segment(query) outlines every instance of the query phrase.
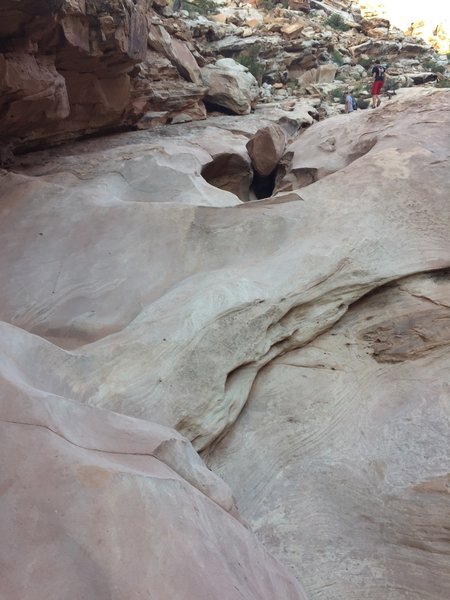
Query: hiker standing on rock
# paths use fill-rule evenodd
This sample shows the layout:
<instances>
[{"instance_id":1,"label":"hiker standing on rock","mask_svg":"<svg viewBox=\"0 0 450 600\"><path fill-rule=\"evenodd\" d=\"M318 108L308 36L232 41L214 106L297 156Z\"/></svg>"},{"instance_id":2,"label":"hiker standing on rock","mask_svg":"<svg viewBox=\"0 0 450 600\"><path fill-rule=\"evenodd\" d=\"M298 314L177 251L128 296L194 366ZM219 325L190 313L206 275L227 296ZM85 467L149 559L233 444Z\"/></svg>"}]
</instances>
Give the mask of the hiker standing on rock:
<instances>
[{"instance_id":1,"label":"hiker standing on rock","mask_svg":"<svg viewBox=\"0 0 450 600\"><path fill-rule=\"evenodd\" d=\"M346 91L345 96L344 102L345 106L345 113L350 113L357 109L357 104L352 94L353 90L350 89Z\"/></svg>"},{"instance_id":2,"label":"hiker standing on rock","mask_svg":"<svg viewBox=\"0 0 450 600\"><path fill-rule=\"evenodd\" d=\"M372 70L373 81L371 90L372 102L371 107L374 108L380 106L381 102L380 96L381 90L384 84L385 72L385 68L381 64L379 59L377 59Z\"/></svg>"}]
</instances>

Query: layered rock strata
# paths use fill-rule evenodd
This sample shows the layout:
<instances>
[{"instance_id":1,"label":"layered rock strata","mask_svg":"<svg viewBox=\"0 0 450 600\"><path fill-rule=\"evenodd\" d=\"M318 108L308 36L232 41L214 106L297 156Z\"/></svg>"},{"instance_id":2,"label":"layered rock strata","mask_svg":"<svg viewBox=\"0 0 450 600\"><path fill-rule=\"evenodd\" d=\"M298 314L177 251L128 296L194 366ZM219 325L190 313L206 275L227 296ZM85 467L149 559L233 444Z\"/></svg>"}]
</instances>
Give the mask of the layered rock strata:
<instances>
[{"instance_id":1,"label":"layered rock strata","mask_svg":"<svg viewBox=\"0 0 450 600\"><path fill-rule=\"evenodd\" d=\"M2 53L0 57L0 126L3 139L25 140L61 139L127 123L134 109L130 104L131 81L129 73L133 66L145 58L147 43L146 0L110 3L106 9L101 2L78 2L67 0L58 0L41 8L42 3L21 0L2 4L0 11L2 23Z\"/></svg>"},{"instance_id":2,"label":"layered rock strata","mask_svg":"<svg viewBox=\"0 0 450 600\"><path fill-rule=\"evenodd\" d=\"M304 97L314 97L322 101L321 117L342 111L341 103L344 87L353 87L363 109L369 92L370 66L374 58L382 55L389 66L387 87L409 86L435 81L444 86L447 81L446 60L410 31L408 36L385 18L362 17L356 5L344 2L316 2L311 12L306 4L293 3L291 8L257 9L251 5L222 7L218 14L188 16L186 10L174 13L164 0L159 2L147 0L116 2L57 0L44 6L36 0L8 0L0 9L0 164L9 163L14 149L21 151L103 131L137 127L142 129L206 118L207 110L245 114L254 109L257 100L281 102L289 98L292 104ZM342 17L349 31L336 30L329 18ZM222 63L224 57L242 64Z\"/></svg>"}]
</instances>

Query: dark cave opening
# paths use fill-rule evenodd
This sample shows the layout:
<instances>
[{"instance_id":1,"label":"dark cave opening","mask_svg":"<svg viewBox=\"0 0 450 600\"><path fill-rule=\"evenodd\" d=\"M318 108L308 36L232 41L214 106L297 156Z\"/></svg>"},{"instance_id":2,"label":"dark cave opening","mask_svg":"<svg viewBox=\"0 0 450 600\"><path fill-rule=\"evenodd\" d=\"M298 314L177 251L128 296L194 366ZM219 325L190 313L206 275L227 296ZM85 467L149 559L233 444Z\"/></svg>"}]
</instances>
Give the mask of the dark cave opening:
<instances>
[{"instance_id":1,"label":"dark cave opening","mask_svg":"<svg viewBox=\"0 0 450 600\"><path fill-rule=\"evenodd\" d=\"M204 100L204 103L208 114L211 113L219 113L227 115L236 116L236 112L229 109L220 105Z\"/></svg>"},{"instance_id":2,"label":"dark cave opening","mask_svg":"<svg viewBox=\"0 0 450 600\"><path fill-rule=\"evenodd\" d=\"M253 169L249 161L239 154L229 153L223 153L215 156L213 160L202 168L201 175L208 183L220 189L228 191L236 195L243 202L257 199L259 200L268 198L272 196L276 187L278 179L285 174L285 169L283 163L278 164L269 175L263 176Z\"/></svg>"},{"instance_id":3,"label":"dark cave opening","mask_svg":"<svg viewBox=\"0 0 450 600\"><path fill-rule=\"evenodd\" d=\"M261 175L255 170L254 173L253 180L250 189L256 197L258 199L264 199L272 196L275 186L276 177L277 173L277 168L275 168L269 175L265 176Z\"/></svg>"}]
</instances>

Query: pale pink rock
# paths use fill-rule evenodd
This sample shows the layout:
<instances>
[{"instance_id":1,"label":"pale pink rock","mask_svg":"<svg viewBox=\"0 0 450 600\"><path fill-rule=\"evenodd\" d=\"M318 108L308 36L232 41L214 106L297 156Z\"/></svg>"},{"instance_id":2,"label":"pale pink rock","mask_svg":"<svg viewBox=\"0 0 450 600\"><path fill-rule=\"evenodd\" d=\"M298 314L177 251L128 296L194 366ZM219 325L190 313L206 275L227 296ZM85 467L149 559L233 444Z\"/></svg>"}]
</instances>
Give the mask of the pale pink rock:
<instances>
[{"instance_id":1,"label":"pale pink rock","mask_svg":"<svg viewBox=\"0 0 450 600\"><path fill-rule=\"evenodd\" d=\"M87 407L29 386L4 364L0 379L0 561L2 565L0 596L8 600L62 598L93 600L155 597L159 600L228 599L271 600L275 597L291 600L307 600L300 587L286 569L277 563L239 520L230 491L200 460L188 442L175 432L154 424Z\"/></svg>"},{"instance_id":2,"label":"pale pink rock","mask_svg":"<svg viewBox=\"0 0 450 600\"><path fill-rule=\"evenodd\" d=\"M340 598L381 600L444 599L450 586L448 513L450 476L450 440L448 434L450 411L448 372L450 357L450 279L446 271L404 279L352 305L341 321L305 347L278 358L258 376L244 412L224 440L207 457L207 463L235 489L239 508L266 547L301 576L309 597L333 600Z\"/></svg>"},{"instance_id":3,"label":"pale pink rock","mask_svg":"<svg viewBox=\"0 0 450 600\"><path fill-rule=\"evenodd\" d=\"M12 172L1 171L0 270L1 366L9 379L26 393L53 396L175 427L193 442L236 489L244 513L270 549L292 567L314 597L410 600L412 583L420 596L441 600L448 585L446 516L448 388L447 384L448 270L450 264L447 129L449 95L445 90L404 91L380 109L339 116L313 126L289 145L278 174L279 190L273 198L242 204L232 194L233 206L216 205L223 196L201 181L201 169L213 160L199 126L171 129L168 135L139 132L83 142L19 158ZM243 119L238 131L253 135L259 127L256 114ZM235 119L217 119L217 126L232 131L242 149ZM142 506L127 496L135 514L143 515ZM224 148L235 140L223 134ZM305 185L305 170L314 180Z\"/></svg>"}]
</instances>

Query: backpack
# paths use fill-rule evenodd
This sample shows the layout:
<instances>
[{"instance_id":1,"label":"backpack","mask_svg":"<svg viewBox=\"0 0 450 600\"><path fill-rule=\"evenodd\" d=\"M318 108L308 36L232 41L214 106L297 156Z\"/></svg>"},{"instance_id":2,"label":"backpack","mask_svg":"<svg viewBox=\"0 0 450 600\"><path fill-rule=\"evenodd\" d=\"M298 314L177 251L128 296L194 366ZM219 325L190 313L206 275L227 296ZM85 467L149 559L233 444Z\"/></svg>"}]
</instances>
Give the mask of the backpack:
<instances>
[{"instance_id":1,"label":"backpack","mask_svg":"<svg viewBox=\"0 0 450 600\"><path fill-rule=\"evenodd\" d=\"M356 98L352 97L352 104L353 110L357 110L358 106L358 104Z\"/></svg>"},{"instance_id":2,"label":"backpack","mask_svg":"<svg viewBox=\"0 0 450 600\"><path fill-rule=\"evenodd\" d=\"M376 65L376 68L378 72L377 75L376 79L379 80L384 81L385 75L385 69L384 67L380 65Z\"/></svg>"}]
</instances>

